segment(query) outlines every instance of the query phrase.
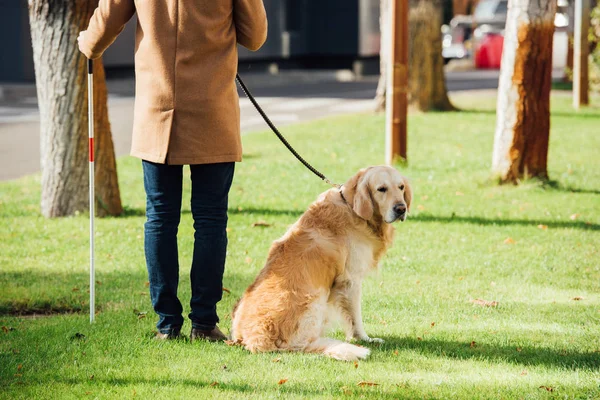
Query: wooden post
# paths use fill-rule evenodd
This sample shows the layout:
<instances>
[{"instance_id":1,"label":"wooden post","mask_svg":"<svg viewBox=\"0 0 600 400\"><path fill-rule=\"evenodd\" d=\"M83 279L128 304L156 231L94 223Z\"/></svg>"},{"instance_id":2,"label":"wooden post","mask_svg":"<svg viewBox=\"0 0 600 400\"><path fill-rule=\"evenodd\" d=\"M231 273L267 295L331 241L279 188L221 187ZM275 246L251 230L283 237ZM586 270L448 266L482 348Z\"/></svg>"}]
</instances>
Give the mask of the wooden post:
<instances>
[{"instance_id":1,"label":"wooden post","mask_svg":"<svg viewBox=\"0 0 600 400\"><path fill-rule=\"evenodd\" d=\"M391 0L389 13L390 19L390 47L387 85L386 94L386 163L391 165L396 159L407 160L407 123L408 91L408 0Z\"/></svg>"},{"instance_id":2,"label":"wooden post","mask_svg":"<svg viewBox=\"0 0 600 400\"><path fill-rule=\"evenodd\" d=\"M576 110L582 105L589 105L588 61L589 49L588 38L590 14L590 0L575 0L575 21L574 44L573 77L573 106Z\"/></svg>"}]
</instances>

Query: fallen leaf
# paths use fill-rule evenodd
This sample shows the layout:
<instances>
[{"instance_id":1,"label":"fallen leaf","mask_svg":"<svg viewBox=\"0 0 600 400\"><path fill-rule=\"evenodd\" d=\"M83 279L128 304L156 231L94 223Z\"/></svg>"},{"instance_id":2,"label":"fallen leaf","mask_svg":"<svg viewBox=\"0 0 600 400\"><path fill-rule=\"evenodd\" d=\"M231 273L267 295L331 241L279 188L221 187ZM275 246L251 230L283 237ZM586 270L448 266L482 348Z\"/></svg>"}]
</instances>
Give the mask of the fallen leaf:
<instances>
[{"instance_id":1,"label":"fallen leaf","mask_svg":"<svg viewBox=\"0 0 600 400\"><path fill-rule=\"evenodd\" d=\"M96 284L100 286L102 285L102 282L100 281L96 281Z\"/></svg>"},{"instance_id":2,"label":"fallen leaf","mask_svg":"<svg viewBox=\"0 0 600 400\"><path fill-rule=\"evenodd\" d=\"M147 282L146 281L144 285L146 286L144 287L149 287L150 286L150 282L148 281Z\"/></svg>"},{"instance_id":3,"label":"fallen leaf","mask_svg":"<svg viewBox=\"0 0 600 400\"><path fill-rule=\"evenodd\" d=\"M17 366L17 370L20 371L22 368L23 367L22 364L20 364Z\"/></svg>"},{"instance_id":4,"label":"fallen leaf","mask_svg":"<svg viewBox=\"0 0 600 400\"><path fill-rule=\"evenodd\" d=\"M281 385L287 382L289 380L286 378L282 378L284 379L280 379L278 383L278 385Z\"/></svg>"},{"instance_id":5,"label":"fallen leaf","mask_svg":"<svg viewBox=\"0 0 600 400\"><path fill-rule=\"evenodd\" d=\"M221 367L222 370L226 370L227 368L226 364L223 364Z\"/></svg>"},{"instance_id":6,"label":"fallen leaf","mask_svg":"<svg viewBox=\"0 0 600 400\"><path fill-rule=\"evenodd\" d=\"M546 225L540 224L537 226L539 229L546 230L548 229L548 226Z\"/></svg>"},{"instance_id":7,"label":"fallen leaf","mask_svg":"<svg viewBox=\"0 0 600 400\"><path fill-rule=\"evenodd\" d=\"M580 296L576 296L578 297L575 297L571 300L578 301L584 300L584 298Z\"/></svg>"},{"instance_id":8,"label":"fallen leaf","mask_svg":"<svg viewBox=\"0 0 600 400\"><path fill-rule=\"evenodd\" d=\"M366 381L359 381L357 385L362 387L367 386L378 386L379 384L374 382Z\"/></svg>"},{"instance_id":9,"label":"fallen leaf","mask_svg":"<svg viewBox=\"0 0 600 400\"><path fill-rule=\"evenodd\" d=\"M72 292L76 292L81 290L80 289L76 287L74 287L73 289L72 287Z\"/></svg>"},{"instance_id":10,"label":"fallen leaf","mask_svg":"<svg viewBox=\"0 0 600 400\"><path fill-rule=\"evenodd\" d=\"M523 370L520 375L523 376L527 375L528 373L528 371L527 370Z\"/></svg>"},{"instance_id":11,"label":"fallen leaf","mask_svg":"<svg viewBox=\"0 0 600 400\"><path fill-rule=\"evenodd\" d=\"M146 318L146 314L145 313L141 313L139 314L138 315L138 319L141 319Z\"/></svg>"},{"instance_id":12,"label":"fallen leaf","mask_svg":"<svg viewBox=\"0 0 600 400\"><path fill-rule=\"evenodd\" d=\"M222 287L222 291L227 293L230 294L231 294L231 292L228 288Z\"/></svg>"},{"instance_id":13,"label":"fallen leaf","mask_svg":"<svg viewBox=\"0 0 600 400\"><path fill-rule=\"evenodd\" d=\"M355 369L358 368L359 365L357 361L355 361L354 364Z\"/></svg>"},{"instance_id":14,"label":"fallen leaf","mask_svg":"<svg viewBox=\"0 0 600 400\"><path fill-rule=\"evenodd\" d=\"M342 387L341 388L342 392L346 395L350 395L352 393L350 389L348 387L344 386Z\"/></svg>"},{"instance_id":15,"label":"fallen leaf","mask_svg":"<svg viewBox=\"0 0 600 400\"><path fill-rule=\"evenodd\" d=\"M254 222L252 225L252 227L267 227L271 226L271 224L263 220L259 220L261 221Z\"/></svg>"},{"instance_id":16,"label":"fallen leaf","mask_svg":"<svg viewBox=\"0 0 600 400\"><path fill-rule=\"evenodd\" d=\"M431 327L434 327L436 323L434 322L432 322L431 325Z\"/></svg>"},{"instance_id":17,"label":"fallen leaf","mask_svg":"<svg viewBox=\"0 0 600 400\"><path fill-rule=\"evenodd\" d=\"M281 357L276 357L278 358L274 358L272 361L272 362L277 363L281 361Z\"/></svg>"},{"instance_id":18,"label":"fallen leaf","mask_svg":"<svg viewBox=\"0 0 600 400\"><path fill-rule=\"evenodd\" d=\"M521 347L517 347L516 350L517 352L521 352L522 350L522 348Z\"/></svg>"},{"instance_id":19,"label":"fallen leaf","mask_svg":"<svg viewBox=\"0 0 600 400\"><path fill-rule=\"evenodd\" d=\"M399 351L397 350L395 350L394 353L394 355L398 356L399 355Z\"/></svg>"},{"instance_id":20,"label":"fallen leaf","mask_svg":"<svg viewBox=\"0 0 600 400\"><path fill-rule=\"evenodd\" d=\"M252 262L252 258L250 257L246 257L245 260L246 263L249 264Z\"/></svg>"},{"instance_id":21,"label":"fallen leaf","mask_svg":"<svg viewBox=\"0 0 600 400\"><path fill-rule=\"evenodd\" d=\"M8 333L10 330L8 327L4 326L2 326L2 330L4 333Z\"/></svg>"},{"instance_id":22,"label":"fallen leaf","mask_svg":"<svg viewBox=\"0 0 600 400\"><path fill-rule=\"evenodd\" d=\"M94 375L92 375L94 374L90 375L89 379L92 380L94 379Z\"/></svg>"},{"instance_id":23,"label":"fallen leaf","mask_svg":"<svg viewBox=\"0 0 600 400\"><path fill-rule=\"evenodd\" d=\"M581 215L577 213L573 214L570 217L571 220L575 220Z\"/></svg>"},{"instance_id":24,"label":"fallen leaf","mask_svg":"<svg viewBox=\"0 0 600 400\"><path fill-rule=\"evenodd\" d=\"M219 385L219 383L215 381L213 382L208 386L215 387Z\"/></svg>"},{"instance_id":25,"label":"fallen leaf","mask_svg":"<svg viewBox=\"0 0 600 400\"><path fill-rule=\"evenodd\" d=\"M470 344L471 349L472 348L475 348L476 346L476 342L474 341L473 340Z\"/></svg>"},{"instance_id":26,"label":"fallen leaf","mask_svg":"<svg viewBox=\"0 0 600 400\"><path fill-rule=\"evenodd\" d=\"M23 375L19 373L15 373L14 376L17 377L22 377Z\"/></svg>"},{"instance_id":27,"label":"fallen leaf","mask_svg":"<svg viewBox=\"0 0 600 400\"><path fill-rule=\"evenodd\" d=\"M463 193L459 191L457 191L456 194L456 196L464 196L464 193Z\"/></svg>"},{"instance_id":28,"label":"fallen leaf","mask_svg":"<svg viewBox=\"0 0 600 400\"><path fill-rule=\"evenodd\" d=\"M471 299L470 302L476 305L488 307L496 307L498 306L498 302L494 301L488 301L480 299Z\"/></svg>"},{"instance_id":29,"label":"fallen leaf","mask_svg":"<svg viewBox=\"0 0 600 400\"><path fill-rule=\"evenodd\" d=\"M553 392L554 390L554 388L542 385L543 386L541 386L538 388L544 389L549 392Z\"/></svg>"},{"instance_id":30,"label":"fallen leaf","mask_svg":"<svg viewBox=\"0 0 600 400\"><path fill-rule=\"evenodd\" d=\"M422 338L421 337L417 337L418 342L419 341L422 341Z\"/></svg>"},{"instance_id":31,"label":"fallen leaf","mask_svg":"<svg viewBox=\"0 0 600 400\"><path fill-rule=\"evenodd\" d=\"M511 238L509 237L505 239L504 242L506 244L512 244L517 243Z\"/></svg>"},{"instance_id":32,"label":"fallen leaf","mask_svg":"<svg viewBox=\"0 0 600 400\"><path fill-rule=\"evenodd\" d=\"M421 211L425 210L425 207L424 206L419 204L417 207L417 209Z\"/></svg>"}]
</instances>

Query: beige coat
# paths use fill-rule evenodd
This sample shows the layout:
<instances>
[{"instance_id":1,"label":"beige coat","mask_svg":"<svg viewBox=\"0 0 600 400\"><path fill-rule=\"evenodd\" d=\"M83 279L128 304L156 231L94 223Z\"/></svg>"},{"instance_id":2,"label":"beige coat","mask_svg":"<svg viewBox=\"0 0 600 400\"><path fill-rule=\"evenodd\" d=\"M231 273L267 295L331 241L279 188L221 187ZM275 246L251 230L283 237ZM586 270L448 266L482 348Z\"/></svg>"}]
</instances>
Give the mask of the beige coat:
<instances>
[{"instance_id":1,"label":"beige coat","mask_svg":"<svg viewBox=\"0 0 600 400\"><path fill-rule=\"evenodd\" d=\"M100 0L79 49L89 58L98 58L115 39L135 12L138 17L135 53L136 92L131 155L157 163L180 164L197 164L241 161L242 154L240 132L239 101L235 84L237 65L237 51L236 42L251 50L258 50L266 40L267 24L265 9L262 0Z\"/></svg>"}]
</instances>

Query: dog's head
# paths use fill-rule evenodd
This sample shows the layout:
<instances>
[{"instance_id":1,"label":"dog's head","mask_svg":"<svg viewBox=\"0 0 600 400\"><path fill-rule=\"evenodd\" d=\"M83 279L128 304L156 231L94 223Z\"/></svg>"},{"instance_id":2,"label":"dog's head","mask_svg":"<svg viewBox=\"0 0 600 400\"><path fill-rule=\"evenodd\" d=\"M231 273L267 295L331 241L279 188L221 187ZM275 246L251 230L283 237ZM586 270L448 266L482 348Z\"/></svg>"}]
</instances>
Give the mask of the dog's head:
<instances>
[{"instance_id":1,"label":"dog's head","mask_svg":"<svg viewBox=\"0 0 600 400\"><path fill-rule=\"evenodd\" d=\"M349 180L342 188L343 195L356 214L361 218L368 221L379 215L387 223L391 223L397 220L405 221L412 199L412 191L407 179L392 167L384 166L376 166L362 169Z\"/></svg>"}]
</instances>

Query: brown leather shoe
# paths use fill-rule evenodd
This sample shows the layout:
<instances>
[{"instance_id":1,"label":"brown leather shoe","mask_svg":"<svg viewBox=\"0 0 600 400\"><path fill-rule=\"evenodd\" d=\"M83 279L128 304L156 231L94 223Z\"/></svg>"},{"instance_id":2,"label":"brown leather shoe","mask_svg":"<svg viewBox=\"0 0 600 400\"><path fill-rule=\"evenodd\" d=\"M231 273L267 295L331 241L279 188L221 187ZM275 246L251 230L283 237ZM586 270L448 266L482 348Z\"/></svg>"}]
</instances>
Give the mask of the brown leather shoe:
<instances>
[{"instance_id":1,"label":"brown leather shoe","mask_svg":"<svg viewBox=\"0 0 600 400\"><path fill-rule=\"evenodd\" d=\"M190 341L201 340L205 340L213 342L224 341L228 338L222 333L218 327L216 327L211 330L202 330L198 328L192 328L190 336Z\"/></svg>"}]
</instances>

